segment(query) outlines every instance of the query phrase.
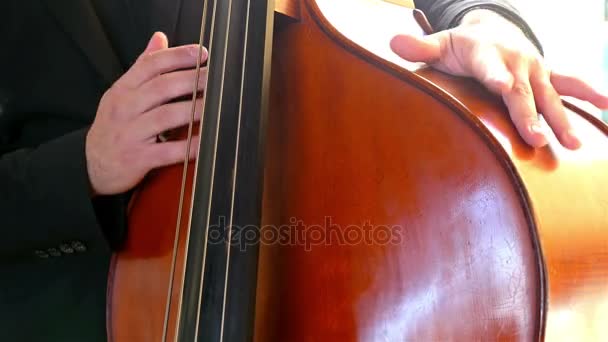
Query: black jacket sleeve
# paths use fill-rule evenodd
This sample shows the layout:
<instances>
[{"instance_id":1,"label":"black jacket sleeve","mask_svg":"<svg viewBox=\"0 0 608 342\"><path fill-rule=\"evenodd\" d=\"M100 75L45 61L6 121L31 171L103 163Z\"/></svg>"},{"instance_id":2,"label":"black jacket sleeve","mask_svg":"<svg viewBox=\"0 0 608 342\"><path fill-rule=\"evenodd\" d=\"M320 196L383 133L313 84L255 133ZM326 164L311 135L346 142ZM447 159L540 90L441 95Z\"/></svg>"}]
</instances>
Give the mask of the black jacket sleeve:
<instances>
[{"instance_id":1,"label":"black jacket sleeve","mask_svg":"<svg viewBox=\"0 0 608 342\"><path fill-rule=\"evenodd\" d=\"M445 30L457 26L466 13L473 10L480 9L486 9L491 10L501 15L512 22L519 27L530 40L539 50L543 54L542 45L530 27L522 17L515 7L506 0L414 0L416 7L424 12L432 26L437 31Z\"/></svg>"},{"instance_id":2,"label":"black jacket sleeve","mask_svg":"<svg viewBox=\"0 0 608 342\"><path fill-rule=\"evenodd\" d=\"M33 257L47 257L55 250L76 249L106 253L110 250L110 237L104 231L111 232L115 229L102 229L103 220L98 218L105 211L122 211L116 198L106 204L102 198L97 204L89 195L89 184L85 153L85 138L87 129L83 128L46 142L35 148L22 148L0 155L0 203L2 239L0 243L0 259L6 261L14 258ZM122 225L117 222L104 222L110 225Z\"/></svg>"},{"instance_id":3,"label":"black jacket sleeve","mask_svg":"<svg viewBox=\"0 0 608 342\"><path fill-rule=\"evenodd\" d=\"M86 135L103 89L96 75L68 36L61 31L54 20L37 1L0 1L0 30L8 48L0 51L0 263L46 258L54 259L52 254L64 251L73 255L99 253L106 255L121 241L126 229L126 196L105 196L91 199L85 153Z\"/></svg>"}]
</instances>

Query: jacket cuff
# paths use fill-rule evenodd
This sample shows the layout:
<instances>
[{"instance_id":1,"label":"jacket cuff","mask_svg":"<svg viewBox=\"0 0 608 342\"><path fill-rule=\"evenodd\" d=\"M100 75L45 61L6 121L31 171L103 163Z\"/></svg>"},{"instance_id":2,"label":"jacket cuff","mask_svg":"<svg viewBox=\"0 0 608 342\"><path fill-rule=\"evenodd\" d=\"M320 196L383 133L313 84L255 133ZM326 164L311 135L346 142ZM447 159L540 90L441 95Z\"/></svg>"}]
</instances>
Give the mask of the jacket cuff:
<instances>
[{"instance_id":1,"label":"jacket cuff","mask_svg":"<svg viewBox=\"0 0 608 342\"><path fill-rule=\"evenodd\" d=\"M123 196L110 196L91 199L85 151L85 142L88 129L81 129L41 145L30 153L27 179L32 183L29 189L33 204L39 206L32 211L41 215L37 221L43 226L27 233L43 235L34 240L40 244L34 254L43 254L55 249L61 251L67 248L78 249L73 246L79 246L81 251L108 253L117 238L122 237L126 227L126 217Z\"/></svg>"}]
</instances>

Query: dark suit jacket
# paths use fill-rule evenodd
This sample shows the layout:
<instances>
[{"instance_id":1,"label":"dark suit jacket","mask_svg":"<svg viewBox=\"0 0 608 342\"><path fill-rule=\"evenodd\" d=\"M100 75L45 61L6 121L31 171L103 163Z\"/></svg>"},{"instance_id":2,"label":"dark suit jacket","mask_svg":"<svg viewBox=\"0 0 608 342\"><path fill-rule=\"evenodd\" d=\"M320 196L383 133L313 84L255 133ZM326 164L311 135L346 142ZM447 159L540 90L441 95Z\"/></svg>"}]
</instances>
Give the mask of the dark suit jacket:
<instances>
[{"instance_id":1,"label":"dark suit jacket","mask_svg":"<svg viewBox=\"0 0 608 342\"><path fill-rule=\"evenodd\" d=\"M0 31L3 41L0 50L0 221L0 335L4 341L105 341L105 296L108 267L112 250L123 240L125 232L125 195L110 196L91 200L85 160L85 139L88 127L93 121L98 103L103 93L126 69L125 61L117 56L131 55L105 32L118 32L110 26L123 24L121 20L101 22L89 0L2 0L0 6ZM462 14L473 8L484 7L491 8L514 20L533 38L531 31L505 1L438 0L416 2L429 16L431 22L438 30L455 26ZM133 41L133 47L145 46L144 40Z\"/></svg>"}]
</instances>

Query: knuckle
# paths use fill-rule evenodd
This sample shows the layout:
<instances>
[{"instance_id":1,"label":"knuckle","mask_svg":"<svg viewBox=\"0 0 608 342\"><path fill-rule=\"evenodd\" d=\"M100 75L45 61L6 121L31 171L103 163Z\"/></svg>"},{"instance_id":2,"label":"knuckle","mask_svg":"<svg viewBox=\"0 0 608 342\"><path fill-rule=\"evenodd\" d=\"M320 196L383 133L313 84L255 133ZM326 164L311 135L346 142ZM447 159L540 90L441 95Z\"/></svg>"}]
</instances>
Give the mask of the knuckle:
<instances>
[{"instance_id":1,"label":"knuckle","mask_svg":"<svg viewBox=\"0 0 608 342\"><path fill-rule=\"evenodd\" d=\"M176 97L184 95L191 91L194 84L194 71L187 71L185 72L177 72L173 75L167 76L165 93L171 97Z\"/></svg>"},{"instance_id":2,"label":"knuckle","mask_svg":"<svg viewBox=\"0 0 608 342\"><path fill-rule=\"evenodd\" d=\"M530 64L542 69L546 69L546 67L542 58L539 54L531 53L525 53L525 57L530 63Z\"/></svg>"},{"instance_id":3,"label":"knuckle","mask_svg":"<svg viewBox=\"0 0 608 342\"><path fill-rule=\"evenodd\" d=\"M179 71L181 72L168 73L157 76L154 80L150 82L150 87L149 91L155 96L165 98L167 99L174 98L187 94L193 90L195 77L195 73L192 71ZM206 82L199 82L199 88L204 87ZM201 72L201 78L207 77Z\"/></svg>"},{"instance_id":4,"label":"knuckle","mask_svg":"<svg viewBox=\"0 0 608 342\"><path fill-rule=\"evenodd\" d=\"M110 99L111 99L111 102L121 102L123 97L126 92L126 90L122 87L115 85L113 85L108 91L105 95Z\"/></svg>"},{"instance_id":5,"label":"knuckle","mask_svg":"<svg viewBox=\"0 0 608 342\"><path fill-rule=\"evenodd\" d=\"M550 100L554 101L559 98L559 96L548 79L547 78L547 77L542 76L537 82L536 91L542 96Z\"/></svg>"},{"instance_id":6,"label":"knuckle","mask_svg":"<svg viewBox=\"0 0 608 342\"><path fill-rule=\"evenodd\" d=\"M532 90L530 85L528 82L520 80L516 80L513 85L513 86L511 90L514 94L522 96L531 96L532 94Z\"/></svg>"},{"instance_id":7,"label":"knuckle","mask_svg":"<svg viewBox=\"0 0 608 342\"><path fill-rule=\"evenodd\" d=\"M170 79L167 83L165 87L164 93L169 97L174 98L185 94L187 89L185 80L181 78L177 77L173 79Z\"/></svg>"},{"instance_id":8,"label":"knuckle","mask_svg":"<svg viewBox=\"0 0 608 342\"><path fill-rule=\"evenodd\" d=\"M523 51L522 50L522 49L517 46L502 46L501 50L502 50L503 54L512 62L517 62L517 64L526 64L530 62L529 55Z\"/></svg>"},{"instance_id":9,"label":"knuckle","mask_svg":"<svg viewBox=\"0 0 608 342\"><path fill-rule=\"evenodd\" d=\"M154 60L153 53L149 52L144 52L146 53L142 53L136 61L135 64L137 64L141 66L145 66L148 65Z\"/></svg>"},{"instance_id":10,"label":"knuckle","mask_svg":"<svg viewBox=\"0 0 608 342\"><path fill-rule=\"evenodd\" d=\"M164 74L157 77L152 81L150 83L150 91L153 95L158 96L164 95L170 93L175 86L174 82L167 76L169 74Z\"/></svg>"},{"instance_id":11,"label":"knuckle","mask_svg":"<svg viewBox=\"0 0 608 342\"><path fill-rule=\"evenodd\" d=\"M163 62L161 55L153 52L142 55L141 58L136 61L137 67L141 70L146 73L152 73L150 74L156 73L157 70L161 70Z\"/></svg>"},{"instance_id":12,"label":"knuckle","mask_svg":"<svg viewBox=\"0 0 608 342\"><path fill-rule=\"evenodd\" d=\"M172 49L159 52L155 52L142 55L140 57L136 63L139 63L140 67L146 70L158 71L163 70L175 70L180 67L193 64L195 62L198 51L195 47L185 46L184 48Z\"/></svg>"},{"instance_id":13,"label":"knuckle","mask_svg":"<svg viewBox=\"0 0 608 342\"><path fill-rule=\"evenodd\" d=\"M507 54L512 61L516 61L520 64L526 65L534 67L544 67L544 64L540 55L531 51L525 49L513 47L507 50Z\"/></svg>"},{"instance_id":14,"label":"knuckle","mask_svg":"<svg viewBox=\"0 0 608 342\"><path fill-rule=\"evenodd\" d=\"M534 65L536 63L537 59L535 56L528 52L522 50L518 50L515 52L515 56L520 60L525 63L530 65Z\"/></svg>"}]
</instances>

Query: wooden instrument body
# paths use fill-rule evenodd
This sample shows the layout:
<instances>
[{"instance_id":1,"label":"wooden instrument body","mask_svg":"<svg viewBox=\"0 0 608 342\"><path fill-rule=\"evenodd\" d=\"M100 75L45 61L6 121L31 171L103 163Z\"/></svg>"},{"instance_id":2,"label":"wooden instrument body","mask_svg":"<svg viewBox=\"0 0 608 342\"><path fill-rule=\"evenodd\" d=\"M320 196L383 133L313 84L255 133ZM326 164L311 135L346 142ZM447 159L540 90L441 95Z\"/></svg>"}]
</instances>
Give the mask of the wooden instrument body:
<instances>
[{"instance_id":1,"label":"wooden instrument body","mask_svg":"<svg viewBox=\"0 0 608 342\"><path fill-rule=\"evenodd\" d=\"M313 0L301 2L299 21L278 22L274 34L270 104L267 139L262 238L260 252L255 327L256 341L403 341L450 340L458 341L521 340L600 340L607 337L599 322L606 320L608 309L608 233L608 145L606 125L573 107L570 114L584 141L581 151L566 151L554 140L548 148L533 150L521 140L499 100L471 81L448 76L427 68L407 70L346 39L327 19ZM161 340L171 263L181 168L177 166L153 173L133 202L128 243L113 263L108 310L111 340L152 341ZM181 234L177 261L183 254L186 234ZM173 281L180 283L179 271Z\"/></svg>"}]
</instances>

